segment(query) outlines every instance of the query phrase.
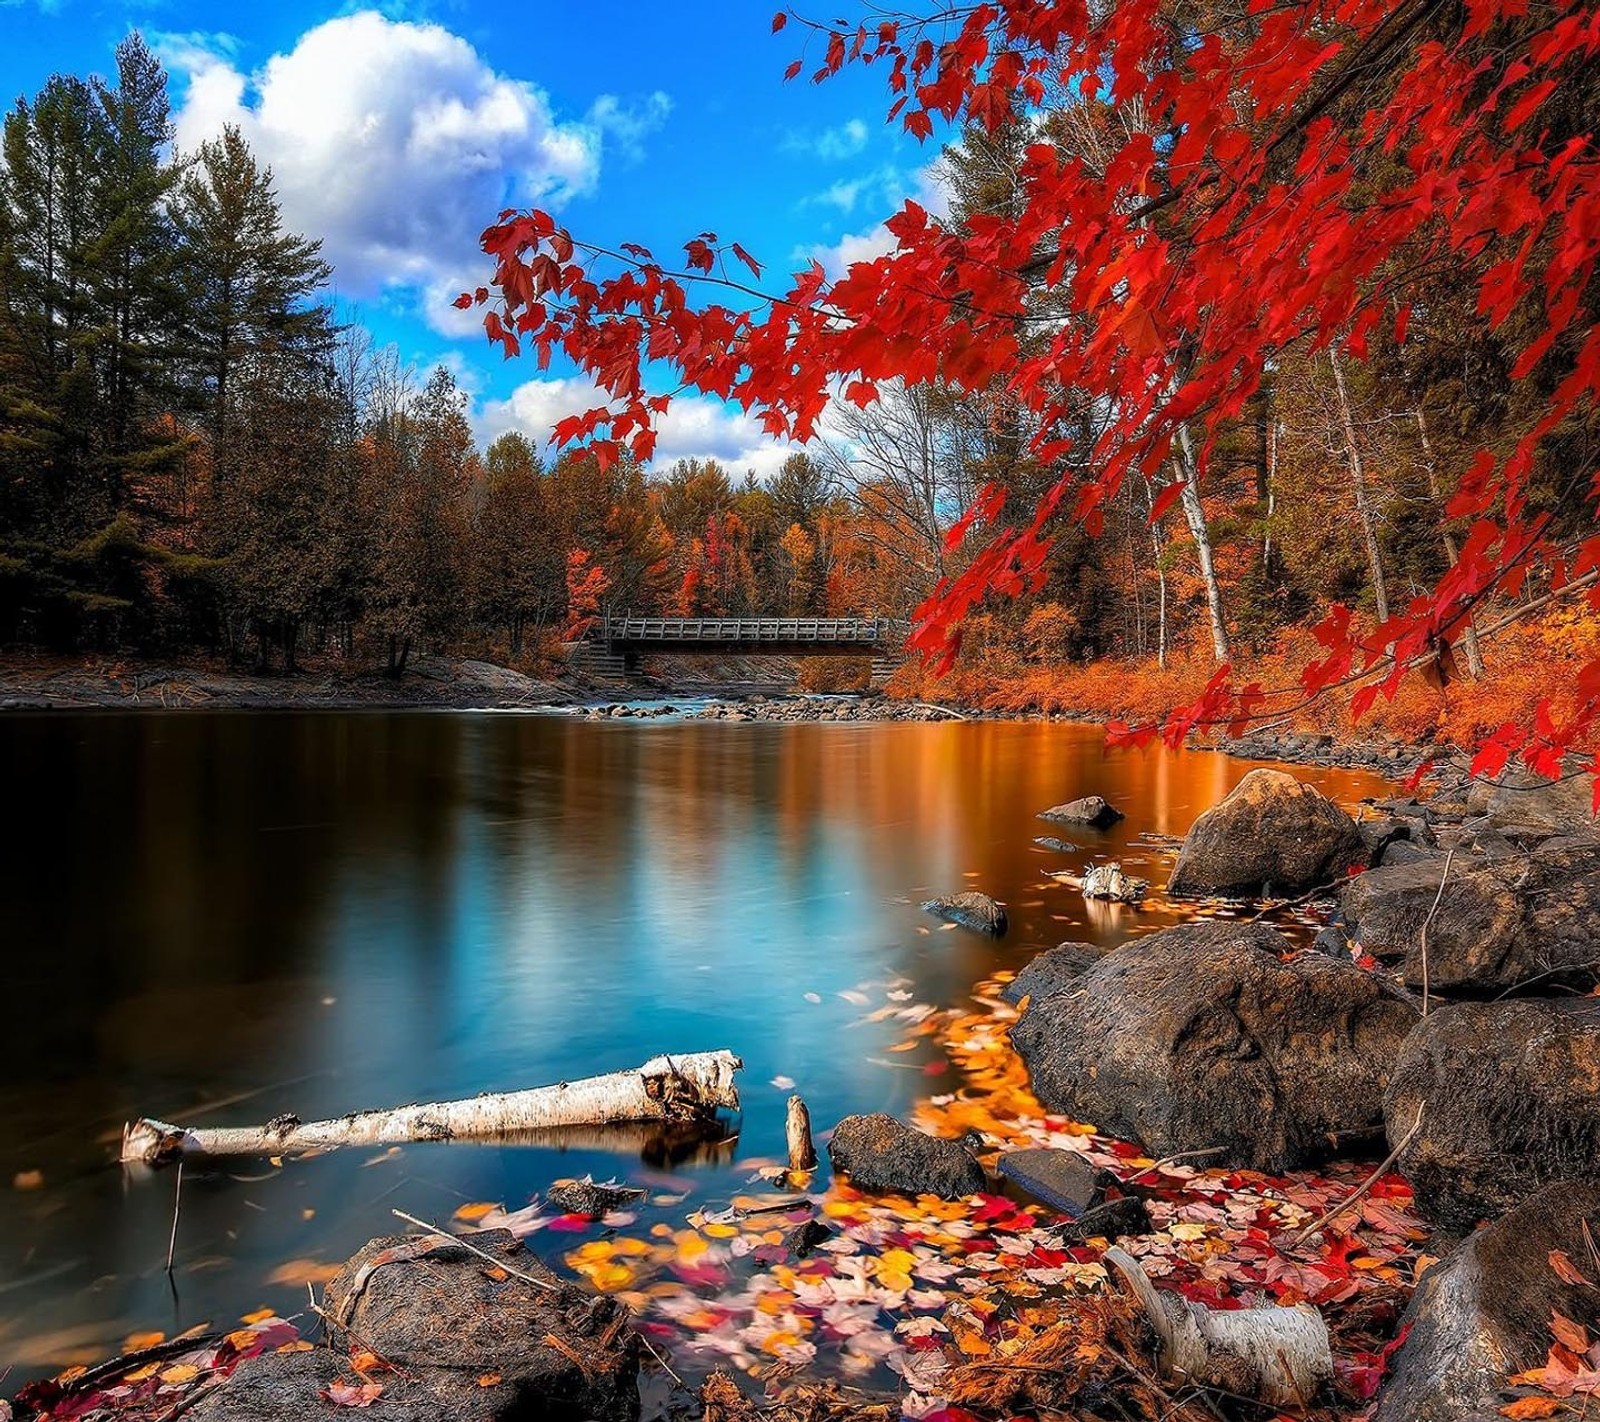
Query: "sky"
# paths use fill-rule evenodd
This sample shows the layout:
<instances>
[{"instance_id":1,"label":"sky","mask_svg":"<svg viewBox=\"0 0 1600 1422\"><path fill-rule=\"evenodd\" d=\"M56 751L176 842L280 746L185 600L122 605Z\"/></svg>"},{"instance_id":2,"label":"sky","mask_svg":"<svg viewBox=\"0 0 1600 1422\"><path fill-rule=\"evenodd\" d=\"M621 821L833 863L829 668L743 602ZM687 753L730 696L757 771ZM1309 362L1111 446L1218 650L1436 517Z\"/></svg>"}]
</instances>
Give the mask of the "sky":
<instances>
[{"instance_id":1,"label":"sky","mask_svg":"<svg viewBox=\"0 0 1600 1422\"><path fill-rule=\"evenodd\" d=\"M908 196L930 199L928 170L938 151L885 124L880 73L854 71L821 85L781 78L806 41L794 25L773 35L768 0L591 0L490 5L486 0L402 0L370 9L314 0L227 4L197 0L0 0L0 93L7 104L38 90L52 73L108 73L118 39L137 27L169 67L179 150L188 152L232 121L274 171L288 227L323 239L341 309L426 372L444 362L467 393L480 439L518 428L542 443L556 418L594 405L584 381L555 367L542 376L529 359L506 361L482 339L481 314L456 312L450 299L488 277L476 237L503 207L551 207L574 234L611 245L636 240L664 257L704 229L739 242L765 265L791 271L814 255L832 270L887 247L881 223ZM746 416L715 401L683 399L665 417L656 463L703 456L768 475L785 457Z\"/></svg>"}]
</instances>

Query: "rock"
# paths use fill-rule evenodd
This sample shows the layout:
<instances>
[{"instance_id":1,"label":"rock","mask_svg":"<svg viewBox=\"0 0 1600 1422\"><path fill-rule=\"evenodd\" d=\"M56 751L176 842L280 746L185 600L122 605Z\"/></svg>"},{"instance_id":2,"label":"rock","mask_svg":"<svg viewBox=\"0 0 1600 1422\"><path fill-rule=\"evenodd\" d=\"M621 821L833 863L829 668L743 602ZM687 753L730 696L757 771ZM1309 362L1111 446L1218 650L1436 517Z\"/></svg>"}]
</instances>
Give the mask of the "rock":
<instances>
[{"instance_id":1,"label":"rock","mask_svg":"<svg viewBox=\"0 0 1600 1422\"><path fill-rule=\"evenodd\" d=\"M1383 866L1351 879L1341 892L1341 909L1359 949L1381 959L1400 960L1406 983L1420 988L1423 978L1422 928L1427 923L1427 966L1430 991L1466 995L1489 995L1528 985L1546 989L1560 980L1595 982L1600 956L1600 845L1585 843L1576 848L1559 846L1491 863L1464 859L1459 848L1445 877L1446 859Z\"/></svg>"},{"instance_id":2,"label":"rock","mask_svg":"<svg viewBox=\"0 0 1600 1422\"><path fill-rule=\"evenodd\" d=\"M1080 825L1100 829L1105 829L1124 818L1123 814L1114 808L1102 796L1092 795L1077 799L1041 812L1039 818L1056 822Z\"/></svg>"},{"instance_id":3,"label":"rock","mask_svg":"<svg viewBox=\"0 0 1600 1422\"><path fill-rule=\"evenodd\" d=\"M324 1308L360 1337L360 1344L403 1370L382 1372L381 1415L390 1422L508 1422L529 1417L558 1422L635 1422L639 1414L638 1341L620 1304L559 1279L522 1248L507 1230L473 1235L470 1241L518 1271L550 1282L547 1290L510 1275L494 1280L483 1261L455 1243L408 1236L372 1240L351 1258L325 1289ZM347 1359L324 1350L264 1356L242 1363L226 1384L185 1413L190 1422L279 1422L329 1413L320 1391L338 1378L352 1379ZM492 1375L501 1380L481 1387L478 1379Z\"/></svg>"},{"instance_id":4,"label":"rock","mask_svg":"<svg viewBox=\"0 0 1600 1422\"><path fill-rule=\"evenodd\" d=\"M564 1213L594 1220L602 1219L606 1214L638 1202L647 1196L646 1190L607 1183L599 1185L589 1177L581 1181L567 1180L554 1183L546 1193L547 1202Z\"/></svg>"},{"instance_id":5,"label":"rock","mask_svg":"<svg viewBox=\"0 0 1600 1422\"><path fill-rule=\"evenodd\" d=\"M1073 991L1033 998L1011 1035L1028 1068L1033 1091L1049 1108L1141 1144L1154 1156L1221 1147L1226 1161L1274 1171L1330 1154L1336 1134L1368 1130L1379 1123L1390 1067L1419 1014L1400 992L1353 965L1314 954L1282 962L1292 945L1265 925L1218 922L1179 926L1135 940L1106 955L1078 980Z\"/></svg>"},{"instance_id":6,"label":"rock","mask_svg":"<svg viewBox=\"0 0 1600 1422\"><path fill-rule=\"evenodd\" d=\"M1040 1148L1008 1151L1001 1154L997 1163L998 1173L1034 1198L1072 1219L1077 1219L1103 1202L1108 1188L1117 1186L1117 1177L1073 1150Z\"/></svg>"},{"instance_id":7,"label":"rock","mask_svg":"<svg viewBox=\"0 0 1600 1422\"><path fill-rule=\"evenodd\" d=\"M1002 988L1001 995L1006 1001L1017 1003L1028 997L1044 997L1072 986L1105 955L1107 950L1095 944L1068 941L1031 959L1014 980Z\"/></svg>"},{"instance_id":8,"label":"rock","mask_svg":"<svg viewBox=\"0 0 1600 1422\"><path fill-rule=\"evenodd\" d=\"M1588 999L1529 1000L1462 1004L1436 1008L1416 1029L1401 1050L1385 1100L1385 1119L1391 1146L1398 1147L1415 1125L1421 1110L1421 1127L1399 1155L1398 1167L1414 1187L1418 1208L1433 1221L1461 1228L1500 1215L1554 1180L1600 1179L1600 1002Z\"/></svg>"},{"instance_id":9,"label":"rock","mask_svg":"<svg viewBox=\"0 0 1600 1422\"><path fill-rule=\"evenodd\" d=\"M1154 1227L1144 1201L1136 1196L1126 1196L1121 1198L1104 1200L1074 1220L1069 1220L1056 1229L1056 1234L1064 1245L1071 1247L1081 1246L1093 1239L1102 1238L1115 1243L1119 1238L1150 1234Z\"/></svg>"},{"instance_id":10,"label":"rock","mask_svg":"<svg viewBox=\"0 0 1600 1422\"><path fill-rule=\"evenodd\" d=\"M1390 818L1386 817L1359 821L1356 827L1366 850L1368 863L1379 863L1388 846L1400 841L1408 841L1412 839L1414 829L1420 827L1420 822L1396 817Z\"/></svg>"},{"instance_id":11,"label":"rock","mask_svg":"<svg viewBox=\"0 0 1600 1422\"><path fill-rule=\"evenodd\" d=\"M1365 863L1362 841L1354 819L1317 790L1284 772L1259 768L1250 772L1219 805L1199 817L1186 839L1168 886L1171 894L1249 896L1270 889L1274 894L1294 895L1342 878L1352 863Z\"/></svg>"},{"instance_id":12,"label":"rock","mask_svg":"<svg viewBox=\"0 0 1600 1422\"><path fill-rule=\"evenodd\" d=\"M1510 1214L1464 1241L1442 1262L1427 1270L1400 1324L1408 1330L1379 1399L1375 1422L1455 1422L1498 1417L1508 1376L1543 1363L1552 1341L1551 1318L1556 1312L1594 1333L1600 1333L1600 1292L1591 1285L1565 1283L1550 1266L1551 1251L1563 1251L1591 1278L1588 1238L1600 1237L1600 1186L1587 1184L1547 1187Z\"/></svg>"},{"instance_id":13,"label":"rock","mask_svg":"<svg viewBox=\"0 0 1600 1422\"><path fill-rule=\"evenodd\" d=\"M1508 772L1499 778L1488 798L1485 812L1495 828L1540 831L1547 834L1594 833L1597 827L1592 812L1593 781L1589 774L1577 773L1557 781L1521 772Z\"/></svg>"},{"instance_id":14,"label":"rock","mask_svg":"<svg viewBox=\"0 0 1600 1422\"><path fill-rule=\"evenodd\" d=\"M1034 838L1033 843L1041 847L1054 852L1069 853L1078 851L1080 847L1072 842L1051 836Z\"/></svg>"},{"instance_id":15,"label":"rock","mask_svg":"<svg viewBox=\"0 0 1600 1422\"><path fill-rule=\"evenodd\" d=\"M1335 959L1350 960L1353 955L1349 940L1341 926L1329 925L1320 930L1316 935L1312 944L1313 950Z\"/></svg>"},{"instance_id":16,"label":"rock","mask_svg":"<svg viewBox=\"0 0 1600 1422\"><path fill-rule=\"evenodd\" d=\"M921 906L923 910L977 932L997 937L1005 933L1008 925L1006 911L996 900L980 892L968 891L956 895L926 901Z\"/></svg>"},{"instance_id":17,"label":"rock","mask_svg":"<svg viewBox=\"0 0 1600 1422\"><path fill-rule=\"evenodd\" d=\"M939 1139L910 1128L884 1113L845 1117L834 1130L827 1147L831 1163L855 1188L871 1193L931 1194L949 1200L961 1199L985 1189L986 1175L964 1143Z\"/></svg>"},{"instance_id":18,"label":"rock","mask_svg":"<svg viewBox=\"0 0 1600 1422\"><path fill-rule=\"evenodd\" d=\"M1442 861L1446 852L1436 847L1430 847L1405 839L1396 839L1386 846L1379 861L1382 867L1397 865Z\"/></svg>"},{"instance_id":19,"label":"rock","mask_svg":"<svg viewBox=\"0 0 1600 1422\"><path fill-rule=\"evenodd\" d=\"M794 1259L805 1259L820 1245L833 1237L834 1231L818 1219L809 1219L796 1226L786 1234L783 1240L783 1246Z\"/></svg>"}]
</instances>

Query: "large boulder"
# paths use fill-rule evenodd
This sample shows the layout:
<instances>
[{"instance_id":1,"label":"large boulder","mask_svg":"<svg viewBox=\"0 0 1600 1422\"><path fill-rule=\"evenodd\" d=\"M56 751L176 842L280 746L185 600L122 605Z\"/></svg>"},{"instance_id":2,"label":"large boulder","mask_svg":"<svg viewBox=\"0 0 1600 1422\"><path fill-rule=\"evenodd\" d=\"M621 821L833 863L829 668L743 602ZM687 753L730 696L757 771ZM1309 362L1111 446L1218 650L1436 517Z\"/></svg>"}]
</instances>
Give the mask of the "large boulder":
<instances>
[{"instance_id":1,"label":"large boulder","mask_svg":"<svg viewBox=\"0 0 1600 1422\"><path fill-rule=\"evenodd\" d=\"M1000 996L1010 1003L1020 1003L1026 998L1041 997L1070 989L1097 962L1107 954L1107 949L1099 945L1083 942L1066 942L1037 955L1001 991Z\"/></svg>"},{"instance_id":2,"label":"large boulder","mask_svg":"<svg viewBox=\"0 0 1600 1422\"><path fill-rule=\"evenodd\" d=\"M508 1231L486 1231L469 1238L503 1268L451 1241L414 1236L373 1239L348 1261L327 1286L322 1306L341 1331L391 1365L374 1379L384 1388L373 1413L398 1422L430 1422L443 1416L466 1422L511 1422L532 1417L544 1422L637 1422L639 1345L623 1305L562 1280L525 1251ZM324 1415L330 1410L321 1393L337 1380L354 1381L347 1359L322 1350L307 1353L270 1354L242 1363L226 1383L186 1414L196 1422L271 1422Z\"/></svg>"},{"instance_id":3,"label":"large boulder","mask_svg":"<svg viewBox=\"0 0 1600 1422\"><path fill-rule=\"evenodd\" d=\"M1105 829L1124 818L1123 814L1098 795L1089 795L1048 809L1040 813L1039 818L1055 822Z\"/></svg>"},{"instance_id":4,"label":"large boulder","mask_svg":"<svg viewBox=\"0 0 1600 1422\"><path fill-rule=\"evenodd\" d=\"M1443 1261L1426 1271L1400 1326L1409 1330L1394 1360L1392 1373L1380 1396L1375 1422L1455 1422L1498 1417L1508 1376L1542 1364L1552 1341L1551 1316L1558 1313L1595 1333L1600 1333L1600 1292L1590 1284L1565 1282L1550 1264L1551 1251L1562 1251L1592 1278L1588 1238L1600 1236L1600 1186L1550 1186L1494 1224L1468 1238Z\"/></svg>"},{"instance_id":5,"label":"large boulder","mask_svg":"<svg viewBox=\"0 0 1600 1422\"><path fill-rule=\"evenodd\" d=\"M1226 1163L1282 1170L1329 1153L1345 1133L1364 1133L1378 1127L1391 1064L1419 1014L1404 994L1351 964L1309 953L1285 963L1291 944L1265 925L1216 922L1179 926L1134 941L1108 954L1081 976L1072 991L1032 998L1011 1036L1028 1069L1034 1092L1048 1108L1141 1144L1154 1156L1221 1147Z\"/></svg>"},{"instance_id":6,"label":"large boulder","mask_svg":"<svg viewBox=\"0 0 1600 1422\"><path fill-rule=\"evenodd\" d=\"M993 897L974 891L967 891L951 896L928 900L921 905L923 910L976 932L996 937L1004 935L1008 925L1006 910Z\"/></svg>"},{"instance_id":7,"label":"large boulder","mask_svg":"<svg viewBox=\"0 0 1600 1422\"><path fill-rule=\"evenodd\" d=\"M1593 778L1586 773L1573 773L1554 781L1524 772L1512 771L1500 776L1490 789L1485 807L1489 819L1499 829L1515 837L1521 835L1594 834L1597 828L1592 806Z\"/></svg>"},{"instance_id":8,"label":"large boulder","mask_svg":"<svg viewBox=\"0 0 1600 1422\"><path fill-rule=\"evenodd\" d=\"M1397 1165L1413 1186L1419 1210L1438 1223L1465 1228L1510 1209L1551 1181L1600 1179L1600 1003L1590 999L1528 1000L1461 1004L1437 1008L1411 1033L1400 1053L1385 1100L1385 1120L1392 1147L1402 1147Z\"/></svg>"},{"instance_id":9,"label":"large boulder","mask_svg":"<svg viewBox=\"0 0 1600 1422\"><path fill-rule=\"evenodd\" d=\"M962 1199L986 1189L986 1175L972 1154L961 1142L937 1138L913 1129L883 1113L845 1117L836 1127L826 1147L834 1169L848 1178L851 1185L868 1193L929 1194L950 1200Z\"/></svg>"},{"instance_id":10,"label":"large boulder","mask_svg":"<svg viewBox=\"0 0 1600 1422\"><path fill-rule=\"evenodd\" d=\"M1488 995L1526 987L1546 990L1563 977L1594 982L1600 959L1600 844L1561 844L1489 863L1457 855L1447 866L1446 858L1384 866L1353 878L1341 891L1341 911L1359 949L1382 960L1399 960L1407 984L1421 988L1425 974L1431 991L1464 995Z\"/></svg>"},{"instance_id":11,"label":"large boulder","mask_svg":"<svg viewBox=\"0 0 1600 1422\"><path fill-rule=\"evenodd\" d=\"M1219 805L1199 817L1186 838L1167 888L1172 894L1246 896L1266 892L1294 895L1343 878L1352 865L1365 864L1365 848L1355 821L1346 812L1313 787L1282 771L1258 769L1249 772Z\"/></svg>"}]
</instances>

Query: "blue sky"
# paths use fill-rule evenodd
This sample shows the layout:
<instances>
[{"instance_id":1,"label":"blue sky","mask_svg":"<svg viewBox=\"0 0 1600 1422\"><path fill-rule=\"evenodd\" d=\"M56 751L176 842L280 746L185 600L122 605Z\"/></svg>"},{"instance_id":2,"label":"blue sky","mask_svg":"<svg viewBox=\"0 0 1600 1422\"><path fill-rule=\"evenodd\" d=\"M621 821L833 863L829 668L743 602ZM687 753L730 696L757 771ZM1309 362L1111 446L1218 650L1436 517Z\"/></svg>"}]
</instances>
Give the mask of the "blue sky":
<instances>
[{"instance_id":1,"label":"blue sky","mask_svg":"<svg viewBox=\"0 0 1600 1422\"><path fill-rule=\"evenodd\" d=\"M781 79L805 32L770 33L772 5L756 0L645 4L638 0L489 4L482 0L414 0L368 9L303 0L261 5L172 0L0 0L0 91L8 103L39 88L52 72L106 72L119 37L140 28L170 68L180 148L190 148L234 120L275 171L288 222L324 241L344 308L423 369L446 361L472 396L474 420L484 438L514 426L540 438L557 417L594 403L568 371L541 376L530 361L503 362L449 299L485 275L474 238L502 206L552 205L575 233L609 243L638 240L663 256L705 228L741 243L765 264L787 270L813 252L831 268L882 247L881 221L909 194L928 198L926 169L937 153L883 123L885 102L876 71L848 73L823 85ZM749 420L714 403L684 401L666 419L657 462L698 454L767 473L782 459Z\"/></svg>"}]
</instances>

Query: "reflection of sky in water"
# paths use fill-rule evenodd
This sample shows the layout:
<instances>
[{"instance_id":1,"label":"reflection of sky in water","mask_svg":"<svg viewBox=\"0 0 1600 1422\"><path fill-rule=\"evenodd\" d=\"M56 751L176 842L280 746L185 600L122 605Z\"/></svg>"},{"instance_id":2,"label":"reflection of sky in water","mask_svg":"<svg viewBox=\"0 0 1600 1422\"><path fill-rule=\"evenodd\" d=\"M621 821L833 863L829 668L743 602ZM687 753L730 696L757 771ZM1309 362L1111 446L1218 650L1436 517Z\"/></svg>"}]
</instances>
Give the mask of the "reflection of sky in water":
<instances>
[{"instance_id":1,"label":"reflection of sky in water","mask_svg":"<svg viewBox=\"0 0 1600 1422\"><path fill-rule=\"evenodd\" d=\"M0 1216L0 1361L28 1371L102 1353L128 1331L228 1320L261 1303L296 1308L304 1291L267 1280L286 1259L336 1260L388 1225L391 1205L444 1217L466 1200L524 1201L563 1174L652 1176L637 1148L416 1147L379 1160L358 1151L274 1169L257 1161L185 1178L176 1305L162 1276L173 1177L127 1182L104 1164L120 1121L142 1113L243 1123L291 1109L304 1116L546 1083L636 1064L653 1054L730 1047L747 1060L738 1143L659 1170L713 1202L782 1146L783 1077L793 1077L823 1129L847 1111L906 1108L919 1092L951 1084L922 1075L918 1054L885 1057L904 1029L862 1020L903 977L919 1002L956 1003L979 977L1068 937L1114 940L1172 919L1164 910L1094 909L1045 874L1088 861L1035 848L1034 836L1059 833L1160 882L1170 861L1135 841L1142 832L1181 833L1249 767L1211 754L1104 753L1092 728L1014 724L847 726L597 725L543 715L12 716L0 723L0 766L23 838L0 863L0 936L13 989L11 1029L0 1048L0 1189L19 1171L43 1170L44 1189L7 1192ZM1013 928L1001 945L940 927L916 908L922 897L978 886L1008 901ZM1129 814L1106 835L1036 820L1040 808L1101 790ZM1306 773L1346 799L1377 788L1370 778Z\"/></svg>"}]
</instances>

